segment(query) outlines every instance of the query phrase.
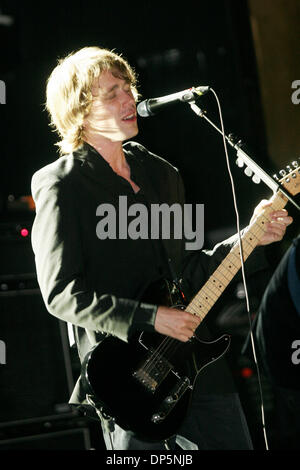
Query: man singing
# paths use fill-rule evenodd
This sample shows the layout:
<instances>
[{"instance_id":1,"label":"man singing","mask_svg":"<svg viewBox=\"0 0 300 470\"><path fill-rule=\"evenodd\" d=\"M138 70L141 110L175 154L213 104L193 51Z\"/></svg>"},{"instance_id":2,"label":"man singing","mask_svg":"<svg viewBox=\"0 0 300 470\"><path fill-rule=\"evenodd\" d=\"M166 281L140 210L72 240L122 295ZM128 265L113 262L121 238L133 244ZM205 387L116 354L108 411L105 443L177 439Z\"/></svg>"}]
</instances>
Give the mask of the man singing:
<instances>
[{"instance_id":1,"label":"man singing","mask_svg":"<svg viewBox=\"0 0 300 470\"><path fill-rule=\"evenodd\" d=\"M47 107L52 124L59 135L60 158L35 173L32 180L32 193L37 208L32 233L32 241L39 283L45 304L50 313L73 325L80 359L83 360L87 352L108 333L127 343L134 333L141 331L157 332L185 343L192 337L200 322L199 316L142 299L142 292L154 281L163 278L180 280L181 287L187 298L192 298L236 242L236 235L216 246L213 251L187 250L183 238L97 237L97 207L106 203L118 206L119 196L126 196L128 207L139 202L149 209L154 204L184 204L184 188L178 170L165 160L153 154L141 145L129 140L138 134L136 103L138 95L135 73L128 63L114 52L96 47L86 47L60 61L50 76L47 85ZM186 450L201 449L252 449L252 444L239 400L224 360L220 360L208 367L196 382L190 409L176 436L168 441L148 442L115 424L113 429L108 430L105 419L100 417L107 449L162 449L179 447ZM272 219L259 243L265 245L282 239L287 226L293 221L284 209L272 212ZM86 397L80 379L69 402L73 404L86 404ZM252 261L260 263L259 248L254 250ZM255 213L262 209L261 203Z\"/></svg>"}]
</instances>

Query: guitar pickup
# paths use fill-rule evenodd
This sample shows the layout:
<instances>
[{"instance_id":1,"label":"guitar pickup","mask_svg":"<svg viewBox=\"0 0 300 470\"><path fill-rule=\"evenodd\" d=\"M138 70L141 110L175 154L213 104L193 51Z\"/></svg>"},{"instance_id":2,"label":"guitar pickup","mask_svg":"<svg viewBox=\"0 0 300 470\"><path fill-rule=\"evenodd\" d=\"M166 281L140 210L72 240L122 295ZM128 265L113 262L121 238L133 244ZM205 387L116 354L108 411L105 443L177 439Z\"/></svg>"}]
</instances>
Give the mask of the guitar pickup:
<instances>
[{"instance_id":1,"label":"guitar pickup","mask_svg":"<svg viewBox=\"0 0 300 470\"><path fill-rule=\"evenodd\" d=\"M172 369L172 365L164 358L157 354L150 354L146 361L145 360L137 370L133 372L133 377L139 381L148 391L154 393L159 385L160 385L167 375Z\"/></svg>"}]
</instances>

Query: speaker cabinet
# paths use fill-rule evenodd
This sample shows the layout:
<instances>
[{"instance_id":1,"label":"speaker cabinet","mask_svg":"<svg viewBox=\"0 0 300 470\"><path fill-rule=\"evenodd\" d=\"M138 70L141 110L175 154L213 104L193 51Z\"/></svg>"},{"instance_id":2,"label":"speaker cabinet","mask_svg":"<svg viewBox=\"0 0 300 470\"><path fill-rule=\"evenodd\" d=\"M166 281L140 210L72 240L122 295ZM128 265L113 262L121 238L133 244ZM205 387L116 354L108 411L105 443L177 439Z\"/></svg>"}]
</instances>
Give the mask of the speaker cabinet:
<instances>
[{"instance_id":1,"label":"speaker cabinet","mask_svg":"<svg viewBox=\"0 0 300 470\"><path fill-rule=\"evenodd\" d=\"M90 450L91 446L90 431L88 427L81 428L74 428L44 432L37 434L22 436L10 439L0 440L0 450Z\"/></svg>"},{"instance_id":2,"label":"speaker cabinet","mask_svg":"<svg viewBox=\"0 0 300 470\"><path fill-rule=\"evenodd\" d=\"M1 406L0 423L37 417L51 415L58 413L69 412L68 402L74 383L66 324L49 314L46 310L39 288L26 288L26 280L29 276L12 276L8 281L4 281L3 276L0 283L5 284L7 290L0 292L0 329L1 351L0 372L1 376L0 399ZM23 283L18 290L10 286ZM30 283L35 275L31 275Z\"/></svg>"}]
</instances>

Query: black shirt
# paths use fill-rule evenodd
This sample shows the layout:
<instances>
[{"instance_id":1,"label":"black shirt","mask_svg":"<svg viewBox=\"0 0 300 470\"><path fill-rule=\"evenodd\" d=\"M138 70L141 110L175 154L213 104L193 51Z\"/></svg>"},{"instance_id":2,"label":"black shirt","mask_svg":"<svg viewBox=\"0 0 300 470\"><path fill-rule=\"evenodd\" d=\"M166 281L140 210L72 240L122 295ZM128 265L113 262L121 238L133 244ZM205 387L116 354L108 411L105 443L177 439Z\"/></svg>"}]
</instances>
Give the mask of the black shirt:
<instances>
[{"instance_id":1,"label":"black shirt","mask_svg":"<svg viewBox=\"0 0 300 470\"><path fill-rule=\"evenodd\" d=\"M136 195L129 182L115 173L97 151L87 144L79 151L61 158L35 173L32 180L32 192L36 207L36 215L32 232L32 243L35 254L38 279L46 307L51 314L74 325L75 333L80 359L103 337L102 332L113 334L126 342L136 330L154 330L154 322L158 305L143 302L140 296L147 285L162 276L172 276L183 280L182 287L188 299L194 296L228 252L236 240L235 236L218 245L211 251L185 249L185 240L172 238L162 240L119 238L100 240L95 231L98 223L97 208L102 204L111 204L117 208L121 196L126 196L128 206L139 202L147 205L167 203L170 207L174 202L184 206L184 187L178 170L165 160L153 154L139 144L130 141L123 147L131 172L131 178L141 189ZM207 390L232 390L227 369L220 360L205 369ZM84 400L77 387L71 399L72 403Z\"/></svg>"}]
</instances>

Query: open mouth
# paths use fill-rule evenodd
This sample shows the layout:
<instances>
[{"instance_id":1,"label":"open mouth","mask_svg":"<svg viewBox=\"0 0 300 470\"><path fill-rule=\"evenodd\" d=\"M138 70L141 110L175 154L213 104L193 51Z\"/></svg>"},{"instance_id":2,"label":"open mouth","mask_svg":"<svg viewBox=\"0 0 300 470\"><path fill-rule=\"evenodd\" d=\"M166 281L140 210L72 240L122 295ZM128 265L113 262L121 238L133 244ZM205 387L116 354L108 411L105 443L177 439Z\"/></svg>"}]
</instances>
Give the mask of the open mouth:
<instances>
[{"instance_id":1,"label":"open mouth","mask_svg":"<svg viewBox=\"0 0 300 470\"><path fill-rule=\"evenodd\" d=\"M131 122L136 120L136 113L131 113L133 114L128 115L121 119L124 121L131 121Z\"/></svg>"}]
</instances>

